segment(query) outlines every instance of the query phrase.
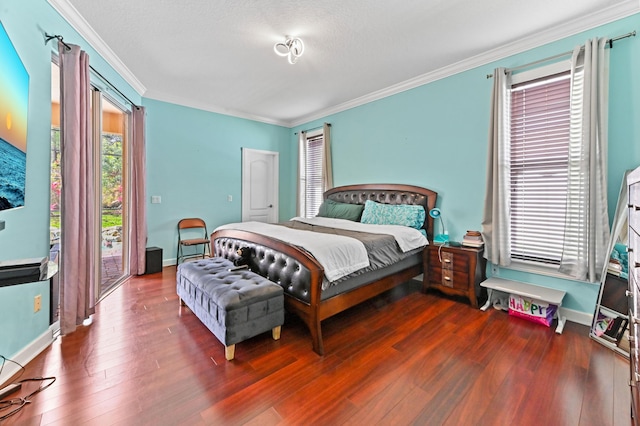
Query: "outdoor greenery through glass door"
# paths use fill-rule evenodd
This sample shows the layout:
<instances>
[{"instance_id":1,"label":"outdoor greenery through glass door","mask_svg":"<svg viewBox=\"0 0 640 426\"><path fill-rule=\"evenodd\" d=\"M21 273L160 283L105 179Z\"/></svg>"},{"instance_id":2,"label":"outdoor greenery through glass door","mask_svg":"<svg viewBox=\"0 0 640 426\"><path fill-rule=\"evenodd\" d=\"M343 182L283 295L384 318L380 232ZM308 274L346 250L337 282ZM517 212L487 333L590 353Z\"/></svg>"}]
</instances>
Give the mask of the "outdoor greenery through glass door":
<instances>
[{"instance_id":1,"label":"outdoor greenery through glass door","mask_svg":"<svg viewBox=\"0 0 640 426\"><path fill-rule=\"evenodd\" d=\"M100 286L98 292L98 298L106 292L124 276L125 271L123 243L124 235L123 228L125 213L124 175L125 123L127 115L109 103L103 112L103 130L101 134L100 156L101 162L101 244L100 248L101 256ZM60 171L60 128L52 125L51 134L51 182L50 223L50 238L52 247L60 242L60 199L62 187ZM108 102L103 100L103 105Z\"/></svg>"},{"instance_id":2,"label":"outdoor greenery through glass door","mask_svg":"<svg viewBox=\"0 0 640 426\"><path fill-rule=\"evenodd\" d=\"M102 121L100 152L101 178L101 229L102 235L101 256L102 260L101 279L101 285L98 298L102 296L125 276L126 228L125 177L126 123L128 115L102 96L101 108L102 114Z\"/></svg>"}]
</instances>

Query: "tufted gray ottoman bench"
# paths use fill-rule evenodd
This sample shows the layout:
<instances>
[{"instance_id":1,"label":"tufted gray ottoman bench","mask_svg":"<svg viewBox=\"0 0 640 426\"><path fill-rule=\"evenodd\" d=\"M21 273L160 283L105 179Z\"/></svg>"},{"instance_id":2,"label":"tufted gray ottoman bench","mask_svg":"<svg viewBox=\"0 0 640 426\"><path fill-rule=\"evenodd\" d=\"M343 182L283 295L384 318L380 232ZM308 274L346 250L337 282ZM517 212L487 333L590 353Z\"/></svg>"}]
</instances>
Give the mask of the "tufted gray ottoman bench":
<instances>
[{"instance_id":1,"label":"tufted gray ottoman bench","mask_svg":"<svg viewBox=\"0 0 640 426\"><path fill-rule=\"evenodd\" d=\"M177 293L182 305L186 304L203 323L225 346L225 356L227 360L233 360L235 351L235 344L270 330L275 341L280 338L281 326L284 322L284 304L282 287L247 269L233 270L234 266L232 261L219 257L179 264L177 270Z\"/></svg>"}]
</instances>

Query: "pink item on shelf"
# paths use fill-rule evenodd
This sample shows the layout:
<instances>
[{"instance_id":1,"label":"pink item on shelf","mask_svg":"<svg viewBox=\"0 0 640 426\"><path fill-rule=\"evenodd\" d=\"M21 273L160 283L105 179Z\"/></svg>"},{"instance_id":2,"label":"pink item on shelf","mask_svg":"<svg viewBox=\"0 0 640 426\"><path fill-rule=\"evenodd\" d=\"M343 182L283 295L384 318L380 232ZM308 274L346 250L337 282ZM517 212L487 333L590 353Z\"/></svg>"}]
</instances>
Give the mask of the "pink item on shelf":
<instances>
[{"instance_id":1,"label":"pink item on shelf","mask_svg":"<svg viewBox=\"0 0 640 426\"><path fill-rule=\"evenodd\" d=\"M557 306L546 302L524 297L518 295L510 294L509 297L509 314L516 317L523 318L536 323L542 324L549 327L557 311Z\"/></svg>"}]
</instances>

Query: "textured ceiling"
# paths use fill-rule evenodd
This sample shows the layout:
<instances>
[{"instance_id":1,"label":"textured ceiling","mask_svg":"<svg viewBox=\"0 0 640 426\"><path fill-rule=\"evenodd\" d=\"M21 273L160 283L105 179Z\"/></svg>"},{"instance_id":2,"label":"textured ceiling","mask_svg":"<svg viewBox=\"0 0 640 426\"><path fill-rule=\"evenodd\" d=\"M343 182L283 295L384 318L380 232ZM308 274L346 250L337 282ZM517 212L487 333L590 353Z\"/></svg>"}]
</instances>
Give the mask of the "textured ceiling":
<instances>
[{"instance_id":1,"label":"textured ceiling","mask_svg":"<svg viewBox=\"0 0 640 426\"><path fill-rule=\"evenodd\" d=\"M342 109L407 82L458 63L528 41L530 47L533 40L548 41L630 13L638 10L638 0L403 0L297 0L293 1L241 0L226 1L220 0L48 0L54 7L78 14L84 26L97 35L94 39L101 40L137 81L142 96L222 113L290 126L329 112ZM305 42L305 55L293 66L273 52L273 45L286 35L300 36Z\"/></svg>"}]
</instances>

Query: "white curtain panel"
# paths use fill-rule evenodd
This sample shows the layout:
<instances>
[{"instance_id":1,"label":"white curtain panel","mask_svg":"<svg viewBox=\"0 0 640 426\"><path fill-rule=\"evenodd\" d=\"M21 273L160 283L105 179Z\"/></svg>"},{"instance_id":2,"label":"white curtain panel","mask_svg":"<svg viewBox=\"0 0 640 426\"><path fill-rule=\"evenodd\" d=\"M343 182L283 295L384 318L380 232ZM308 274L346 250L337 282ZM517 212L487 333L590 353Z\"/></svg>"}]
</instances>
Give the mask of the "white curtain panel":
<instances>
[{"instance_id":1,"label":"white curtain panel","mask_svg":"<svg viewBox=\"0 0 640 426\"><path fill-rule=\"evenodd\" d=\"M299 151L298 167L297 192L298 196L297 205L297 209L296 216L304 216L305 209L306 195L306 189L303 183L306 179L304 179L303 173L305 173L306 144L306 132L301 130L298 134L298 153Z\"/></svg>"},{"instance_id":2,"label":"white curtain panel","mask_svg":"<svg viewBox=\"0 0 640 426\"><path fill-rule=\"evenodd\" d=\"M331 151L331 127L329 123L324 123L323 126L323 170L323 192L329 189L333 188L332 156Z\"/></svg>"},{"instance_id":3,"label":"white curtain panel","mask_svg":"<svg viewBox=\"0 0 640 426\"><path fill-rule=\"evenodd\" d=\"M502 266L508 266L511 262L511 257L509 239L510 232L509 209L510 190L509 179L505 177L509 170L509 164L508 147L509 133L505 118L509 107L508 87L510 78L504 68L496 68L493 74L493 89L491 101L489 136L489 144L487 165L486 189L482 227L482 235L485 242L484 256L489 262Z\"/></svg>"},{"instance_id":4,"label":"white curtain panel","mask_svg":"<svg viewBox=\"0 0 640 426\"><path fill-rule=\"evenodd\" d=\"M569 177L567 199L567 211L575 211L584 212L584 217L567 215L565 227L566 233L561 262L560 271L578 280L594 282L599 281L603 266L608 258L607 248L610 235L607 202L607 150L609 55L605 49L606 39L591 39L583 46L575 47L572 58L571 105L571 126L569 162Z\"/></svg>"}]
</instances>

